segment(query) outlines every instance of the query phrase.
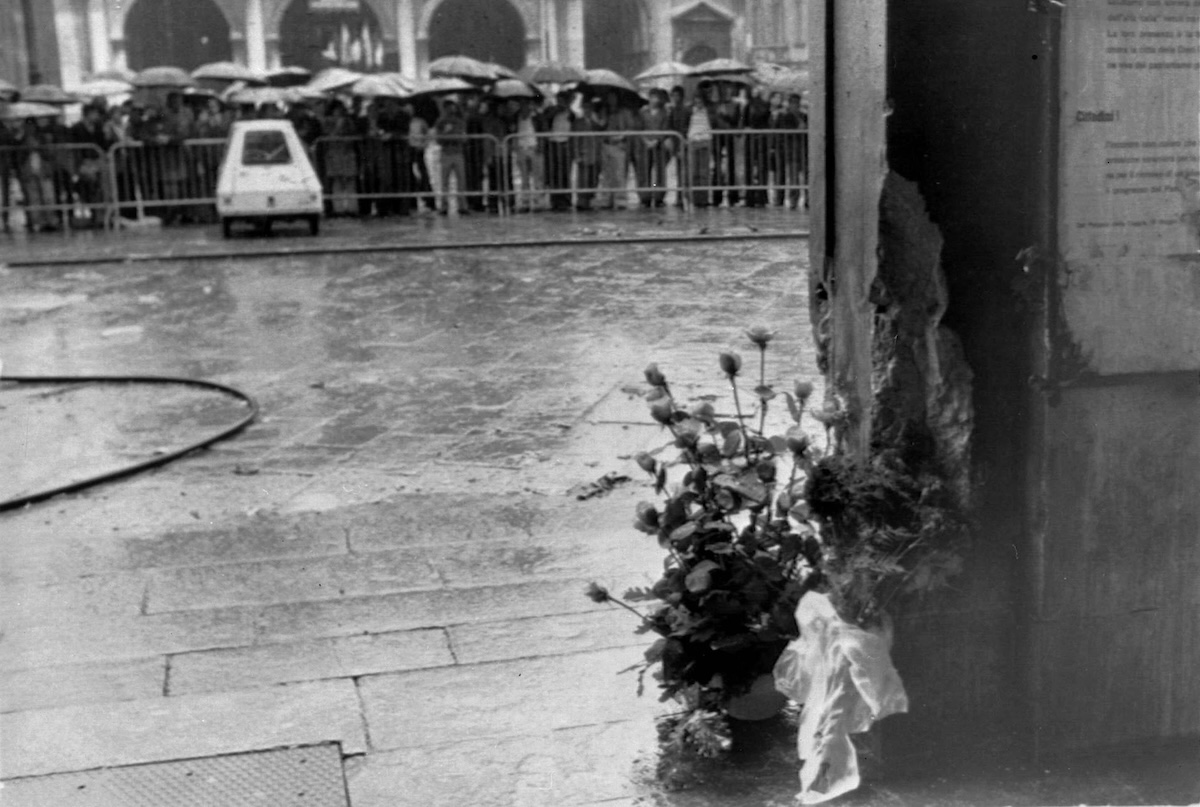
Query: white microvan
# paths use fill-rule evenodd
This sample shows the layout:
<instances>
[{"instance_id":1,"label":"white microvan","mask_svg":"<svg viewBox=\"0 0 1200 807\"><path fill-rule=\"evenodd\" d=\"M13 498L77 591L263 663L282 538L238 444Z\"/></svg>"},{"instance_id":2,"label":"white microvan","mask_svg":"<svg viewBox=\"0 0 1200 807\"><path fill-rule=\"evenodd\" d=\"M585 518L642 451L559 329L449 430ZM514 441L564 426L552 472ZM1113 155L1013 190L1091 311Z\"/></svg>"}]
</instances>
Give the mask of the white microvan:
<instances>
[{"instance_id":1,"label":"white microvan","mask_svg":"<svg viewBox=\"0 0 1200 807\"><path fill-rule=\"evenodd\" d=\"M306 220L313 236L319 232L323 201L321 185L303 145L290 121L273 119L234 122L232 126L217 185L217 210L222 222L222 230L225 237L231 236L233 222L240 220L258 223L268 232L274 220Z\"/></svg>"}]
</instances>

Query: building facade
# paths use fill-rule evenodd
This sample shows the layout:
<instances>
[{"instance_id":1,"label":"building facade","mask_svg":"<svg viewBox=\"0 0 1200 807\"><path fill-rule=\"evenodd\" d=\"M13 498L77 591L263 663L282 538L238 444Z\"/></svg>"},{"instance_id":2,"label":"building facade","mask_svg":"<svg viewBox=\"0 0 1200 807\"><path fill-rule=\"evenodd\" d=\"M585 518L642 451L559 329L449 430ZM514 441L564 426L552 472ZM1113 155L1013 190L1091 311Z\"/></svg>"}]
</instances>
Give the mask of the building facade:
<instances>
[{"instance_id":1,"label":"building facade","mask_svg":"<svg viewBox=\"0 0 1200 807\"><path fill-rule=\"evenodd\" d=\"M134 70L167 63L190 69L207 62L230 59L260 70L296 64L313 70L335 65L364 70L397 70L416 77L438 56L461 53L517 69L529 62L551 60L590 67L606 67L630 76L654 63L668 59L695 64L718 56L795 65L807 63L804 0L39 0L35 5L46 10L32 22L24 20L23 41L53 40L57 47L55 69L40 68L41 78L73 85L88 75L116 68ZM28 58L0 68L27 74L6 76L16 84L29 83Z\"/></svg>"}]
</instances>

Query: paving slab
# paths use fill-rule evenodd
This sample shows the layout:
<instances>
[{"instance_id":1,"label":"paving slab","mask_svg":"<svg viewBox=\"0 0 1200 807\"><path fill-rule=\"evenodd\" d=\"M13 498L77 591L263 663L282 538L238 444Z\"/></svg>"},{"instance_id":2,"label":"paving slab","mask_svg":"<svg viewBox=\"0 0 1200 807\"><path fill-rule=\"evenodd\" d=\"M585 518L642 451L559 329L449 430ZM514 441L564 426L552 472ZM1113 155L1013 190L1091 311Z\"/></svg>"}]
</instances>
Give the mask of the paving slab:
<instances>
[{"instance_id":1,"label":"paving slab","mask_svg":"<svg viewBox=\"0 0 1200 807\"><path fill-rule=\"evenodd\" d=\"M0 671L0 712L15 712L73 705L152 698L163 694L166 671L166 657L160 656L124 661L63 665Z\"/></svg>"},{"instance_id":2,"label":"paving slab","mask_svg":"<svg viewBox=\"0 0 1200 807\"><path fill-rule=\"evenodd\" d=\"M440 745L479 738L522 736L565 728L648 716L657 706L653 695L638 699L634 674L617 674L640 660L641 654L634 648L620 648L561 656L535 658L366 677L359 681L374 750Z\"/></svg>"},{"instance_id":3,"label":"paving slab","mask_svg":"<svg viewBox=\"0 0 1200 807\"><path fill-rule=\"evenodd\" d=\"M521 619L458 625L447 629L456 660L463 664L577 653L587 651L623 647L643 648L653 642L653 637L634 633L639 622L633 615L615 606L598 606L593 612L529 617ZM636 653L630 653L630 665L636 661Z\"/></svg>"},{"instance_id":4,"label":"paving slab","mask_svg":"<svg viewBox=\"0 0 1200 807\"><path fill-rule=\"evenodd\" d=\"M216 649L169 656L170 674L167 694L172 696L203 692L215 692L323 679L348 678L371 674L449 666L456 662L445 629L434 629L372 634L247 647Z\"/></svg>"},{"instance_id":5,"label":"paving slab","mask_svg":"<svg viewBox=\"0 0 1200 807\"><path fill-rule=\"evenodd\" d=\"M353 681L336 680L225 693L149 699L18 712L7 715L0 725L0 744L5 749L0 776L7 778L183 758L330 741L342 742L346 754L366 751L366 742Z\"/></svg>"},{"instance_id":6,"label":"paving slab","mask_svg":"<svg viewBox=\"0 0 1200 807\"><path fill-rule=\"evenodd\" d=\"M452 745L416 747L372 754L347 768L348 785L354 807L458 807L467 803L475 807L519 805L523 807L555 807L634 797L641 792L635 782L644 776L637 758L651 750L656 738L651 720L639 719L501 738L469 739Z\"/></svg>"}]
</instances>

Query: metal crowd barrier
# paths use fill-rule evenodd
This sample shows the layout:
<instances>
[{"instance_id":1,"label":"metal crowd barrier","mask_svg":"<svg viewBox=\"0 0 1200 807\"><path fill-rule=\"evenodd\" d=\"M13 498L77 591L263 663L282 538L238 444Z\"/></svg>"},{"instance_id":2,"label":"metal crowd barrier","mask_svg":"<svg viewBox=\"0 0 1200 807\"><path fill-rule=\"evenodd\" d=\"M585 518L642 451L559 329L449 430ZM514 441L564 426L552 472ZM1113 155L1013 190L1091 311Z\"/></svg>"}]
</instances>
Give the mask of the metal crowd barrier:
<instances>
[{"instance_id":1,"label":"metal crowd barrier","mask_svg":"<svg viewBox=\"0 0 1200 807\"><path fill-rule=\"evenodd\" d=\"M312 150L315 167L322 181L327 214L357 216L403 214L422 207L448 209L452 200L458 209L492 210L501 213L508 212L508 177L501 140L489 134L472 134L430 141L426 147L413 147L403 138L389 139L373 137L319 137L314 142Z\"/></svg>"},{"instance_id":2,"label":"metal crowd barrier","mask_svg":"<svg viewBox=\"0 0 1200 807\"><path fill-rule=\"evenodd\" d=\"M113 191L111 215L127 219L140 219L150 216L159 217L164 223L216 221L215 209L217 176L226 145L226 139L192 139L173 143L118 143L110 148L108 156L109 181Z\"/></svg>"},{"instance_id":3,"label":"metal crowd barrier","mask_svg":"<svg viewBox=\"0 0 1200 807\"><path fill-rule=\"evenodd\" d=\"M713 131L711 141L689 143L687 150L688 189L692 205L700 207L744 203L748 206L786 205L795 209L806 205L808 186L807 129L718 129Z\"/></svg>"},{"instance_id":4,"label":"metal crowd barrier","mask_svg":"<svg viewBox=\"0 0 1200 807\"><path fill-rule=\"evenodd\" d=\"M510 191L510 204L515 210L542 209L560 210L611 207L661 206L671 203L683 205L685 201L686 173L682 168L683 139L676 131L647 130L622 132L604 131L541 132L507 135L504 143Z\"/></svg>"},{"instance_id":5,"label":"metal crowd barrier","mask_svg":"<svg viewBox=\"0 0 1200 807\"><path fill-rule=\"evenodd\" d=\"M15 212L24 216L24 226L31 231L66 229L90 226L104 226L112 193L107 181L106 154L93 144L48 144L36 146L0 146L0 225L7 229L11 226Z\"/></svg>"},{"instance_id":6,"label":"metal crowd barrier","mask_svg":"<svg viewBox=\"0 0 1200 807\"><path fill-rule=\"evenodd\" d=\"M404 138L320 137L309 149L324 186L327 214L361 216L406 213L421 207L490 209L502 213L523 210L676 205L689 208L728 204L801 206L807 195L807 132L803 130L715 130L707 142L688 142L675 131L588 131L519 133L500 138L484 134L468 135L415 149ZM166 221L215 221L216 181L226 146L225 139L195 139L177 143L116 144L105 154L90 144L58 144L35 147L0 147L0 211L7 226L12 211L20 209L33 229L117 224L117 220L156 216Z\"/></svg>"}]
</instances>

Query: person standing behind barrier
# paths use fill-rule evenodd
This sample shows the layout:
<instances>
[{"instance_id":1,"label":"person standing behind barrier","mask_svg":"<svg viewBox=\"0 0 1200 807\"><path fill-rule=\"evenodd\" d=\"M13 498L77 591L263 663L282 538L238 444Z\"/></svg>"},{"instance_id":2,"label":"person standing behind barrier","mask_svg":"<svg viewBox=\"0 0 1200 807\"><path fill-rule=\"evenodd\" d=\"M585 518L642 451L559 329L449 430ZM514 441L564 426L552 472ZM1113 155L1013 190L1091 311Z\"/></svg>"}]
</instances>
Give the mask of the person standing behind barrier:
<instances>
[{"instance_id":1,"label":"person standing behind barrier","mask_svg":"<svg viewBox=\"0 0 1200 807\"><path fill-rule=\"evenodd\" d=\"M406 102L403 108L409 119L408 143L410 166L415 191L421 195L414 200L414 207L419 211L432 211L436 208L426 156L426 149L430 140L430 128L428 122L416 112L415 107L411 102Z\"/></svg>"},{"instance_id":2,"label":"person standing behind barrier","mask_svg":"<svg viewBox=\"0 0 1200 807\"><path fill-rule=\"evenodd\" d=\"M630 133L638 129L636 115L628 106L621 103L617 92L609 91L605 100L606 130L612 134L603 138L599 184L601 190L597 198L597 207L603 209L620 209L625 206L623 202L627 194Z\"/></svg>"},{"instance_id":3,"label":"person standing behind barrier","mask_svg":"<svg viewBox=\"0 0 1200 807\"><path fill-rule=\"evenodd\" d=\"M782 135L772 134L769 139L768 155L773 176L772 181L773 188L769 193L769 204L776 206L782 204L783 192L780 187L786 183L785 176L785 170L784 151L782 145ZM779 129L780 118L784 111L784 97L782 92L771 92L768 98L769 120L768 127L774 130Z\"/></svg>"},{"instance_id":4,"label":"person standing behind barrier","mask_svg":"<svg viewBox=\"0 0 1200 807\"><path fill-rule=\"evenodd\" d=\"M26 209L26 229L31 232L50 232L58 229L58 218L52 207L55 202L55 190L53 180L53 158L45 147L54 143L49 127L41 126L31 117L24 120L22 132L18 139L18 144L21 148L18 159L18 176Z\"/></svg>"},{"instance_id":5,"label":"person standing behind barrier","mask_svg":"<svg viewBox=\"0 0 1200 807\"><path fill-rule=\"evenodd\" d=\"M477 140L487 189L486 195L479 198L489 213L499 213L502 205L503 179L504 167L500 145L509 132L506 123L502 117L499 109L501 100L481 100L478 110L480 119L480 134L484 136Z\"/></svg>"},{"instance_id":6,"label":"person standing behind barrier","mask_svg":"<svg viewBox=\"0 0 1200 807\"><path fill-rule=\"evenodd\" d=\"M670 98L667 108L667 128L679 135L679 139L670 139L666 141L668 167L674 165L676 195L676 206L682 208L684 204L684 188L686 184L687 168L686 141L690 119L691 107L686 101L683 87L676 85L670 90Z\"/></svg>"},{"instance_id":7,"label":"person standing behind barrier","mask_svg":"<svg viewBox=\"0 0 1200 807\"><path fill-rule=\"evenodd\" d=\"M692 202L695 207L707 207L710 202L710 186L712 182L712 168L711 164L713 131L711 110L706 95L707 86L701 85L694 94L687 129L688 160L692 189Z\"/></svg>"},{"instance_id":8,"label":"person standing behind barrier","mask_svg":"<svg viewBox=\"0 0 1200 807\"><path fill-rule=\"evenodd\" d=\"M465 132L469 137L464 142L464 152L466 177L467 205L472 211L481 212L484 208L484 201L482 193L486 165L482 139L477 136L484 132L480 98L472 92L464 97L464 116L466 128Z\"/></svg>"},{"instance_id":9,"label":"person standing behind barrier","mask_svg":"<svg viewBox=\"0 0 1200 807\"><path fill-rule=\"evenodd\" d=\"M18 141L17 137L10 127L8 121L0 120L0 225L5 233L10 232L11 183L16 173L16 168L18 161L17 145Z\"/></svg>"},{"instance_id":10,"label":"person standing behind barrier","mask_svg":"<svg viewBox=\"0 0 1200 807\"><path fill-rule=\"evenodd\" d=\"M81 147L76 153L76 190L80 203L87 212L89 226L103 226L104 220L103 212L105 175L104 166L108 149L112 143L105 129L104 122L105 105L93 101L84 106L82 119L70 128L70 141Z\"/></svg>"},{"instance_id":11,"label":"person standing behind barrier","mask_svg":"<svg viewBox=\"0 0 1200 807\"><path fill-rule=\"evenodd\" d=\"M556 94L555 103L543 111L544 130L550 132L544 143L544 177L549 190L550 207L552 211L565 211L571 209L571 170L572 160L571 135L576 123L575 115L570 108L572 91L562 90Z\"/></svg>"},{"instance_id":12,"label":"person standing behind barrier","mask_svg":"<svg viewBox=\"0 0 1200 807\"><path fill-rule=\"evenodd\" d=\"M639 199L642 207L662 207L665 201L667 147L662 135L646 135L636 139L635 162ZM641 129L648 132L668 130L668 111L666 107L667 95L665 91L656 88L649 91L649 104L641 110Z\"/></svg>"},{"instance_id":13,"label":"person standing behind barrier","mask_svg":"<svg viewBox=\"0 0 1200 807\"><path fill-rule=\"evenodd\" d=\"M448 215L450 195L450 177L454 176L455 183L456 210L461 215L467 215L469 211L465 199L466 168L464 151L466 130L466 122L457 103L452 99L447 99L443 105L443 111L434 126L434 136L441 149L440 178L440 186L442 194L439 210L440 215Z\"/></svg>"},{"instance_id":14,"label":"person standing behind barrier","mask_svg":"<svg viewBox=\"0 0 1200 807\"><path fill-rule=\"evenodd\" d=\"M746 196L746 206L751 207L761 207L767 205L770 167L769 149L770 149L769 135L762 131L770 128L771 118L769 105L763 97L761 88L755 88L742 112L741 127L757 131L745 136Z\"/></svg>"},{"instance_id":15,"label":"person standing behind barrier","mask_svg":"<svg viewBox=\"0 0 1200 807\"><path fill-rule=\"evenodd\" d=\"M541 117L535 113L531 99L521 99L515 123L515 135L513 150L514 173L521 186L515 192L514 209L518 212L530 212L545 205L545 201L538 198L538 193L543 187L542 161L539 157L538 150L539 139L537 135L541 128Z\"/></svg>"},{"instance_id":16,"label":"person standing behind barrier","mask_svg":"<svg viewBox=\"0 0 1200 807\"><path fill-rule=\"evenodd\" d=\"M159 170L161 194L159 198L168 202L188 199L188 163L182 143L193 135L194 115L183 102L182 95L176 91L167 95L167 104L160 117L154 141L154 158L150 160L151 170ZM162 219L168 224L191 219L194 214L190 207L179 204L168 204L161 208Z\"/></svg>"},{"instance_id":17,"label":"person standing behind barrier","mask_svg":"<svg viewBox=\"0 0 1200 807\"><path fill-rule=\"evenodd\" d=\"M582 136L574 138L574 156L576 163L577 200L576 209L583 211L592 209L593 197L599 180L603 153L602 136L593 133L604 133L609 127L608 117L602 98L592 98L587 105L583 114L574 121L573 131Z\"/></svg>"},{"instance_id":18,"label":"person standing behind barrier","mask_svg":"<svg viewBox=\"0 0 1200 807\"><path fill-rule=\"evenodd\" d=\"M801 195L802 173L806 171L807 132L800 134L805 121L802 113L799 94L789 94L785 109L777 116L775 128L782 130L787 134L781 134L777 142L781 153L782 177L786 192L787 208L796 210Z\"/></svg>"},{"instance_id":19,"label":"person standing behind barrier","mask_svg":"<svg viewBox=\"0 0 1200 807\"><path fill-rule=\"evenodd\" d=\"M714 85L710 91L715 96L710 107L711 123L713 130L712 162L713 206L720 206L727 197L729 207L735 206L739 201L736 166L738 146L736 133L738 113L736 102Z\"/></svg>"},{"instance_id":20,"label":"person standing behind barrier","mask_svg":"<svg viewBox=\"0 0 1200 807\"><path fill-rule=\"evenodd\" d=\"M355 123L349 116L345 106L340 100L332 100L329 107L324 148L319 152L323 159L324 176L329 196L325 199L326 213L330 215L353 215L357 209L357 199L358 164L356 144L357 128Z\"/></svg>"}]
</instances>

